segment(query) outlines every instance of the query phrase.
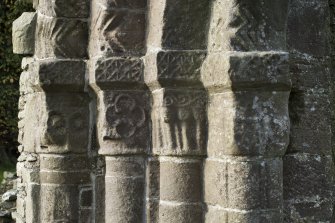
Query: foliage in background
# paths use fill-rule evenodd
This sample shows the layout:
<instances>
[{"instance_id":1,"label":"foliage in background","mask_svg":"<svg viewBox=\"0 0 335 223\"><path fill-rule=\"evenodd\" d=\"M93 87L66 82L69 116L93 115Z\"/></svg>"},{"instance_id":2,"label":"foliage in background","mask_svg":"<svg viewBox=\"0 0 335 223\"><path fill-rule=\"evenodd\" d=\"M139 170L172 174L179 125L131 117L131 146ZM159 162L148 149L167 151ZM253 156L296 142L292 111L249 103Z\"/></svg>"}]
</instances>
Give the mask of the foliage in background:
<instances>
[{"instance_id":1,"label":"foliage in background","mask_svg":"<svg viewBox=\"0 0 335 223\"><path fill-rule=\"evenodd\" d=\"M19 89L19 76L21 72L20 67L22 57L12 53L12 22L22 14L22 12L29 11L33 11L32 6L24 1L20 0L0 0L0 147L15 151L17 144L17 137L18 131L17 124Z\"/></svg>"}]
</instances>

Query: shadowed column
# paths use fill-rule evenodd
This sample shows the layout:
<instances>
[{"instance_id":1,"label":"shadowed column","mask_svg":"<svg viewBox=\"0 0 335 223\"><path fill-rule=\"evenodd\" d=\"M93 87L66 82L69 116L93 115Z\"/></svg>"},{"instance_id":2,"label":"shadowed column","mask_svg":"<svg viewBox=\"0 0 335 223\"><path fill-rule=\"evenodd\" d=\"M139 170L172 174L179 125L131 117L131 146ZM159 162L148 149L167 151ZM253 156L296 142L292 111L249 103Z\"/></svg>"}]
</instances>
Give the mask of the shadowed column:
<instances>
[{"instance_id":1,"label":"shadowed column","mask_svg":"<svg viewBox=\"0 0 335 223\"><path fill-rule=\"evenodd\" d=\"M148 222L173 223L198 223L202 222L204 208L202 193L202 179L203 159L206 154L207 126L207 95L201 83L200 69L206 55L207 24L209 19L209 2L200 0L185 1L167 0L158 1L152 0L149 4L147 44L147 53L145 59L145 80L151 91L153 100L153 106L151 115L152 121L152 137L153 145L151 162L149 161L148 173L147 216Z\"/></svg>"},{"instance_id":2,"label":"shadowed column","mask_svg":"<svg viewBox=\"0 0 335 223\"><path fill-rule=\"evenodd\" d=\"M96 205L95 222L117 223L134 223L145 222L144 210L145 206L145 175L146 155L149 151L150 143L149 125L150 121L149 112L149 96L145 88L143 77L143 61L141 57L145 52L146 1L142 0L129 1L117 0L92 0L90 52L90 68L89 81L97 96L97 136L98 152L105 162L105 173L95 177L96 192L95 201Z\"/></svg>"},{"instance_id":3,"label":"shadowed column","mask_svg":"<svg viewBox=\"0 0 335 223\"><path fill-rule=\"evenodd\" d=\"M51 1L41 0L33 5L37 10L35 28L25 29L30 32L27 40L31 39L35 42L33 46L25 47L25 42L21 42L21 46L28 50L20 52L20 47L14 50L19 53L34 54L34 58L26 59L24 67L25 71L21 77L21 90L23 103L24 119L23 133L20 137L23 143L18 171L22 178L22 184L27 195L22 202L18 200L18 221L29 222L82 222L91 220L91 191L90 168L88 156L89 120L88 104L89 100L88 96L84 89L85 81L86 64L84 60L87 56L86 52L88 37L87 19L89 11L89 2L85 0L79 1L65 1L59 0ZM25 23L14 23L14 39L20 40L21 36L15 38L17 27ZM34 167L32 171L20 170L20 167L30 168Z\"/></svg>"},{"instance_id":4,"label":"shadowed column","mask_svg":"<svg viewBox=\"0 0 335 223\"><path fill-rule=\"evenodd\" d=\"M209 53L202 67L202 80L209 93L208 120L208 157L205 162L204 177L204 196L207 207L205 218L205 223L241 222L283 222L283 191L282 184L283 172L282 157L287 149L290 124L288 112L288 101L291 84L288 69L288 55L285 51L286 45L286 20L288 1L214 0L212 6L212 14L208 42Z\"/></svg>"}]
</instances>

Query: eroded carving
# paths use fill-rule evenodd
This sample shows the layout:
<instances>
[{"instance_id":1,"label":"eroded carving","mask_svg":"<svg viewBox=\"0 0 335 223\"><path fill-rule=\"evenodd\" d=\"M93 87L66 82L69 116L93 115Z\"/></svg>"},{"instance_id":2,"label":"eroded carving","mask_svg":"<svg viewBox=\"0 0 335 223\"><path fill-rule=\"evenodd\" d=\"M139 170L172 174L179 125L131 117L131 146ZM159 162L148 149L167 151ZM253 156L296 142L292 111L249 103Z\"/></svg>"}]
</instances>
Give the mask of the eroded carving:
<instances>
[{"instance_id":1,"label":"eroded carving","mask_svg":"<svg viewBox=\"0 0 335 223\"><path fill-rule=\"evenodd\" d=\"M107 60L97 61L95 66L96 68L95 73L96 83L103 83L119 81L142 82L143 80L143 64L141 59L132 59L116 58L112 58Z\"/></svg>"},{"instance_id":2,"label":"eroded carving","mask_svg":"<svg viewBox=\"0 0 335 223\"><path fill-rule=\"evenodd\" d=\"M148 111L149 107L147 94L143 91L124 91L120 90L118 91L107 91L103 92L103 103L100 104L101 113L99 115L98 129L100 149L99 151L103 154L106 153L110 154L119 153L140 153L147 150L149 133L148 118Z\"/></svg>"},{"instance_id":3,"label":"eroded carving","mask_svg":"<svg viewBox=\"0 0 335 223\"><path fill-rule=\"evenodd\" d=\"M154 101L162 97L163 97L162 105L154 102L153 123L153 128L156 129L155 134L153 137L154 149L156 153L163 154L173 154L177 155L186 154L204 154L207 128L206 123L206 106L207 102L206 93L203 91L191 91L187 92L183 91L176 91L173 90L169 91L161 91L154 94Z\"/></svg>"},{"instance_id":4,"label":"eroded carving","mask_svg":"<svg viewBox=\"0 0 335 223\"><path fill-rule=\"evenodd\" d=\"M126 94L119 94L114 97L112 102L107 109L106 114L106 119L110 127L108 134L104 139L115 139L128 138L134 135L138 129L140 129L144 124L146 120L146 115L144 109L138 105L135 99Z\"/></svg>"}]
</instances>

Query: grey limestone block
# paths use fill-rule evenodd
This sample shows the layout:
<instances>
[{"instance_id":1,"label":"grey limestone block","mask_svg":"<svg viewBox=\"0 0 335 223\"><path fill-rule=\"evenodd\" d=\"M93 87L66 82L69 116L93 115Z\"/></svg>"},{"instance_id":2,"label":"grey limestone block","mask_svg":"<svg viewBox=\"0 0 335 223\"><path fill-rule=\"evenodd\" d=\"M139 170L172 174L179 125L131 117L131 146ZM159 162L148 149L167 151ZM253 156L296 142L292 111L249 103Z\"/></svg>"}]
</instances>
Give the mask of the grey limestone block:
<instances>
[{"instance_id":1,"label":"grey limestone block","mask_svg":"<svg viewBox=\"0 0 335 223\"><path fill-rule=\"evenodd\" d=\"M88 145L89 119L88 96L85 94L59 93L48 93L50 94L44 95L40 98L38 116L39 125L37 137L37 146L36 151L39 153L55 153L62 154L71 152L72 153L86 153ZM59 98L63 99L60 102Z\"/></svg>"},{"instance_id":2,"label":"grey limestone block","mask_svg":"<svg viewBox=\"0 0 335 223\"><path fill-rule=\"evenodd\" d=\"M143 218L143 211L145 207L145 161L143 157L110 157L106 156L106 164L105 187L105 222L110 223L121 222L119 223L136 222L141 222Z\"/></svg>"},{"instance_id":3,"label":"grey limestone block","mask_svg":"<svg viewBox=\"0 0 335 223\"><path fill-rule=\"evenodd\" d=\"M303 153L296 153L285 155L283 159L284 167L283 175L284 175L283 183L284 187L284 192L285 222L299 222L303 221L310 222L328 222L332 217L334 210L333 204L334 202L334 163L331 155L322 155Z\"/></svg>"},{"instance_id":4,"label":"grey limestone block","mask_svg":"<svg viewBox=\"0 0 335 223\"><path fill-rule=\"evenodd\" d=\"M231 210L235 210L240 212L251 211L258 211L265 210L270 211L274 209L280 211L282 208L282 194L283 190L282 185L282 169L283 167L281 158L269 159L262 159L243 157L227 157L226 159L218 160L206 159L204 166L204 200L208 205L217 206Z\"/></svg>"},{"instance_id":5,"label":"grey limestone block","mask_svg":"<svg viewBox=\"0 0 335 223\"><path fill-rule=\"evenodd\" d=\"M142 10L146 8L148 3L147 4L148 0L125 0L127 1L121 0L93 0L97 3L109 9L127 9L138 10Z\"/></svg>"},{"instance_id":6,"label":"grey limestone block","mask_svg":"<svg viewBox=\"0 0 335 223\"><path fill-rule=\"evenodd\" d=\"M312 55L318 57L327 56L330 52L329 39L328 35L329 27L329 9L327 0L314 0L310 1L296 0L292 0L290 3L288 18L288 28L287 43L289 51L295 53Z\"/></svg>"},{"instance_id":7,"label":"grey limestone block","mask_svg":"<svg viewBox=\"0 0 335 223\"><path fill-rule=\"evenodd\" d=\"M302 92L292 92L290 96L290 105L289 105L291 125L290 144L288 148L288 152L299 152L328 155L332 154L331 117L332 110L331 107L330 95L322 89L313 89Z\"/></svg>"},{"instance_id":8,"label":"grey limestone block","mask_svg":"<svg viewBox=\"0 0 335 223\"><path fill-rule=\"evenodd\" d=\"M40 59L53 58L85 58L87 55L88 33L88 26L87 22L79 19L75 19L55 18L49 17L39 14L37 20L36 36L37 40L35 46L35 56Z\"/></svg>"},{"instance_id":9,"label":"grey limestone block","mask_svg":"<svg viewBox=\"0 0 335 223\"><path fill-rule=\"evenodd\" d=\"M94 202L94 213L95 221L98 222L104 222L105 216L105 176L101 174L99 175L94 176L93 180L94 190L94 194L93 198Z\"/></svg>"},{"instance_id":10,"label":"grey limestone block","mask_svg":"<svg viewBox=\"0 0 335 223\"><path fill-rule=\"evenodd\" d=\"M189 222L196 223L202 223L203 221L203 208L201 205L197 204L190 204L184 203L176 204L166 203L161 201L159 207L159 223L191 223Z\"/></svg>"},{"instance_id":11,"label":"grey limestone block","mask_svg":"<svg viewBox=\"0 0 335 223\"><path fill-rule=\"evenodd\" d=\"M81 185L87 185L91 183L89 164L88 159L86 155L70 155L40 154L40 173L39 171L41 187L40 192L40 222L55 222L59 221L76 222L78 221L78 213L80 205L88 205L82 202L83 194L83 190Z\"/></svg>"},{"instance_id":12,"label":"grey limestone block","mask_svg":"<svg viewBox=\"0 0 335 223\"><path fill-rule=\"evenodd\" d=\"M331 78L330 61L328 57L317 58L305 55L304 56L291 54L289 59L290 69L290 74L292 81L292 92L299 92L313 90L323 90L328 91L331 86Z\"/></svg>"},{"instance_id":13,"label":"grey limestone block","mask_svg":"<svg viewBox=\"0 0 335 223\"><path fill-rule=\"evenodd\" d=\"M90 69L91 69L89 81L90 81L90 85L94 88L107 90L112 88L124 86L126 89L133 85L144 85L144 75L143 68L144 70L143 60L138 57L127 58L117 57L110 57L108 58L102 58L92 61Z\"/></svg>"},{"instance_id":14,"label":"grey limestone block","mask_svg":"<svg viewBox=\"0 0 335 223\"><path fill-rule=\"evenodd\" d=\"M169 202L174 203L182 202L191 203L201 203L202 197L202 181L201 177L202 167L202 159L182 158L176 158L160 157L160 163L159 190L160 200ZM164 204L160 204L161 206Z\"/></svg>"},{"instance_id":15,"label":"grey limestone block","mask_svg":"<svg viewBox=\"0 0 335 223\"><path fill-rule=\"evenodd\" d=\"M228 213L228 218L227 223L234 222L253 222L257 223L266 222L277 223L281 223L283 222L282 211L275 210L271 210L267 211L253 211L241 213L236 212L232 211L233 212Z\"/></svg>"},{"instance_id":16,"label":"grey limestone block","mask_svg":"<svg viewBox=\"0 0 335 223\"><path fill-rule=\"evenodd\" d=\"M210 53L206 58L201 69L201 79L204 85L208 89L227 89L238 90L249 89L247 90L258 89L285 90L289 91L291 87L291 78L289 75L288 53L282 52L272 52L228 52Z\"/></svg>"},{"instance_id":17,"label":"grey limestone block","mask_svg":"<svg viewBox=\"0 0 335 223\"><path fill-rule=\"evenodd\" d=\"M85 82L86 63L83 61L59 60L44 60L38 62L38 80L40 88L46 92L53 91L62 92L60 91L73 92L84 92Z\"/></svg>"},{"instance_id":18,"label":"grey limestone block","mask_svg":"<svg viewBox=\"0 0 335 223\"><path fill-rule=\"evenodd\" d=\"M37 105L40 105L41 101L42 101L43 95L42 93L37 93L35 94L31 94L26 97L25 98L24 115L24 119L19 121L19 126L23 124L22 129L20 128L19 140L24 146L23 145L23 150L27 152L35 152L38 145L38 138L35 130L39 128L39 118L38 114L40 110L39 109Z\"/></svg>"},{"instance_id":19,"label":"grey limestone block","mask_svg":"<svg viewBox=\"0 0 335 223\"><path fill-rule=\"evenodd\" d=\"M153 96L152 121L152 125L153 153L159 155L171 155L175 156L194 155L206 155L207 123L206 109L207 101L207 96L205 91L199 90L167 89L163 88L152 92Z\"/></svg>"},{"instance_id":20,"label":"grey limestone block","mask_svg":"<svg viewBox=\"0 0 335 223\"><path fill-rule=\"evenodd\" d=\"M26 193L27 195L25 199L25 219L26 223L34 223L39 222L40 196L40 184L28 183L26 189Z\"/></svg>"},{"instance_id":21,"label":"grey limestone block","mask_svg":"<svg viewBox=\"0 0 335 223\"><path fill-rule=\"evenodd\" d=\"M79 192L78 185L73 184L68 185L64 184L42 184L40 191L40 214L39 212L40 218L40 222L78 222L79 202Z\"/></svg>"},{"instance_id":22,"label":"grey limestone block","mask_svg":"<svg viewBox=\"0 0 335 223\"><path fill-rule=\"evenodd\" d=\"M57 17L76 18L85 18L89 16L90 2L89 0L39 0L39 3L37 8L39 12L45 15L52 17Z\"/></svg>"},{"instance_id":23,"label":"grey limestone block","mask_svg":"<svg viewBox=\"0 0 335 223\"><path fill-rule=\"evenodd\" d=\"M132 154L143 154L148 152L149 146L149 140L150 135L149 130L149 123L150 119L149 114L149 99L147 93L141 90L110 90L108 91L100 91L99 96L101 99L99 105L99 109L97 129L98 129L99 153L105 155Z\"/></svg>"},{"instance_id":24,"label":"grey limestone block","mask_svg":"<svg viewBox=\"0 0 335 223\"><path fill-rule=\"evenodd\" d=\"M148 223L154 223L158 222L159 207L160 193L160 165L159 158L157 157L150 157L147 159L146 166L146 218Z\"/></svg>"},{"instance_id":25,"label":"grey limestone block","mask_svg":"<svg viewBox=\"0 0 335 223\"><path fill-rule=\"evenodd\" d=\"M17 54L30 54L30 55L34 54L35 40L35 32L36 28L37 14L34 12L24 12L20 17L13 22L12 33L13 52Z\"/></svg>"},{"instance_id":26,"label":"grey limestone block","mask_svg":"<svg viewBox=\"0 0 335 223\"><path fill-rule=\"evenodd\" d=\"M195 84L200 85L201 83L201 68L202 64L205 59L206 55L206 51L161 51L152 53L146 55L145 60L145 81L148 86L170 86L172 87L180 85L184 86L185 85L189 87L195 85Z\"/></svg>"},{"instance_id":27,"label":"grey limestone block","mask_svg":"<svg viewBox=\"0 0 335 223\"><path fill-rule=\"evenodd\" d=\"M90 53L91 57L101 56L107 57L111 56L130 55L143 55L145 51L145 35L146 15L144 9L138 9L134 10L119 8L106 9L96 1L92 5L92 21L90 43Z\"/></svg>"},{"instance_id":28,"label":"grey limestone block","mask_svg":"<svg viewBox=\"0 0 335 223\"><path fill-rule=\"evenodd\" d=\"M283 91L264 91L255 90L251 91L228 91L220 93L215 93L210 96L208 110L208 153L209 157L224 157L225 155L260 156L274 157L284 155L289 141L290 122L288 110L288 106L289 92Z\"/></svg>"},{"instance_id":29,"label":"grey limestone block","mask_svg":"<svg viewBox=\"0 0 335 223\"><path fill-rule=\"evenodd\" d=\"M168 50L204 50L207 48L206 44L208 28L208 24L210 15L210 1L195 0L191 3L187 1L171 0L158 0L156 1L150 1L148 8L148 30L147 43L149 50L157 48Z\"/></svg>"},{"instance_id":30,"label":"grey limestone block","mask_svg":"<svg viewBox=\"0 0 335 223\"><path fill-rule=\"evenodd\" d=\"M288 4L289 0L262 1L264 0L214 0L212 7L212 15L210 23L210 28L208 38L208 45L209 51L267 51L274 50L283 51L286 47L286 25Z\"/></svg>"}]
</instances>

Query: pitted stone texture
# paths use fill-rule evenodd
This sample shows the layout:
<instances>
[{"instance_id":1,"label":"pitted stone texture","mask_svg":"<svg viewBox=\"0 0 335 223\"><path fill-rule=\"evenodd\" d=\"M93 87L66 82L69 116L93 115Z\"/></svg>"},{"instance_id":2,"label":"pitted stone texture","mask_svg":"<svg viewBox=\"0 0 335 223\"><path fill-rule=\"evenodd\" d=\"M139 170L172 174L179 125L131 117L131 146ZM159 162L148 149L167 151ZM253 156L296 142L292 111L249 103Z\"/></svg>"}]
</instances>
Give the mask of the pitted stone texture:
<instances>
[{"instance_id":1,"label":"pitted stone texture","mask_svg":"<svg viewBox=\"0 0 335 223\"><path fill-rule=\"evenodd\" d=\"M290 66L290 75L292 79L292 91L295 92L307 91L312 89L317 90L322 90L328 91L331 86L330 66L330 62L329 58L318 58L307 56L308 55L302 56L296 56L291 53L289 62Z\"/></svg>"},{"instance_id":2,"label":"pitted stone texture","mask_svg":"<svg viewBox=\"0 0 335 223\"><path fill-rule=\"evenodd\" d=\"M148 54L145 59L145 82L150 86L160 85L161 86L175 86L179 84L185 84L188 86L195 84L200 84L201 80L201 73L200 73L202 64L206 56L206 51L161 51L156 53Z\"/></svg>"},{"instance_id":3,"label":"pitted stone texture","mask_svg":"<svg viewBox=\"0 0 335 223\"><path fill-rule=\"evenodd\" d=\"M290 3L288 21L288 34L287 38L288 46L289 50L295 53L308 54L318 57L327 56L330 48L328 39L329 21L328 0L313 0L309 1L299 0L292 0Z\"/></svg>"},{"instance_id":4,"label":"pitted stone texture","mask_svg":"<svg viewBox=\"0 0 335 223\"><path fill-rule=\"evenodd\" d=\"M37 115L40 111L38 107L35 105L39 105L42 104L43 97L43 93L39 93L35 94L32 94L25 97L24 115L24 119L19 121L19 128L23 124L22 129L20 128L19 141L24 145L23 147L23 151L30 152L35 152L39 144L37 134L36 136L36 131L39 127L40 117Z\"/></svg>"},{"instance_id":5,"label":"pitted stone texture","mask_svg":"<svg viewBox=\"0 0 335 223\"><path fill-rule=\"evenodd\" d=\"M38 78L39 86L45 91L50 91L59 92L63 91L70 92L80 92L84 91L86 66L85 62L81 61L52 60L48 61L44 60L39 62L38 71Z\"/></svg>"},{"instance_id":6,"label":"pitted stone texture","mask_svg":"<svg viewBox=\"0 0 335 223\"><path fill-rule=\"evenodd\" d=\"M114 9L106 9L96 2L92 4L92 20L90 46L90 53L91 57L100 56L108 57L109 56L132 55L143 55L145 51L145 22L146 16L144 10L130 10L124 9L120 10Z\"/></svg>"},{"instance_id":7,"label":"pitted stone texture","mask_svg":"<svg viewBox=\"0 0 335 223\"><path fill-rule=\"evenodd\" d=\"M106 8L113 9L145 9L147 5L148 0L110 0L94 0L100 4L104 5Z\"/></svg>"},{"instance_id":8,"label":"pitted stone texture","mask_svg":"<svg viewBox=\"0 0 335 223\"><path fill-rule=\"evenodd\" d=\"M300 153L286 155L283 159L284 167L284 192L285 222L299 222L303 221L310 222L328 222L332 217L334 210L333 204L334 200L334 164L331 156L317 155L313 155Z\"/></svg>"},{"instance_id":9,"label":"pitted stone texture","mask_svg":"<svg viewBox=\"0 0 335 223\"><path fill-rule=\"evenodd\" d=\"M153 153L161 155L174 155L178 156L187 155L206 155L207 124L206 109L207 96L205 91L189 90L179 90L161 89L153 92L153 110L152 114L153 136Z\"/></svg>"},{"instance_id":10,"label":"pitted stone texture","mask_svg":"<svg viewBox=\"0 0 335 223\"><path fill-rule=\"evenodd\" d=\"M40 222L78 222L78 218L79 218L78 214L79 208L78 201L79 203L79 190L77 185L64 185L50 184L41 185L40 196Z\"/></svg>"},{"instance_id":11,"label":"pitted stone texture","mask_svg":"<svg viewBox=\"0 0 335 223\"><path fill-rule=\"evenodd\" d=\"M119 223L134 222L142 222L143 216L145 193L145 176L144 159L140 157L122 157L116 158L110 157L106 157L106 164L105 187L106 191L105 198L106 205L105 214L105 222L110 223L121 222Z\"/></svg>"},{"instance_id":12,"label":"pitted stone texture","mask_svg":"<svg viewBox=\"0 0 335 223\"><path fill-rule=\"evenodd\" d=\"M231 157L228 157L224 160L215 160L207 159L205 163L204 174L204 198L206 203L214 206L216 205L222 208L235 209L243 211L251 211L270 210L275 209L280 210L282 202L282 162L279 158L266 160Z\"/></svg>"},{"instance_id":13,"label":"pitted stone texture","mask_svg":"<svg viewBox=\"0 0 335 223\"><path fill-rule=\"evenodd\" d=\"M290 121L288 111L288 104L289 92L279 91L255 91L243 91L216 93L210 96L210 101L208 111L209 118L208 143L208 155L211 157L219 157L227 155L261 155L274 157L284 155L289 139Z\"/></svg>"},{"instance_id":14,"label":"pitted stone texture","mask_svg":"<svg viewBox=\"0 0 335 223\"><path fill-rule=\"evenodd\" d=\"M98 137L100 146L99 153L104 155L129 154L142 154L148 152L149 140L149 115L148 111L149 107L149 99L147 93L144 91L121 91L116 90L114 91L100 91L99 94L101 101L99 105L98 128Z\"/></svg>"},{"instance_id":15,"label":"pitted stone texture","mask_svg":"<svg viewBox=\"0 0 335 223\"><path fill-rule=\"evenodd\" d=\"M40 14L39 13L37 21L37 37L38 41L35 47L35 56L40 59L51 58L85 58L87 55L88 31L87 22L80 20L47 17Z\"/></svg>"},{"instance_id":16,"label":"pitted stone texture","mask_svg":"<svg viewBox=\"0 0 335 223\"><path fill-rule=\"evenodd\" d=\"M202 215L203 209L202 205L196 204L176 204L170 203L160 202L159 211L159 223L191 223L189 222L196 223L202 223L203 213Z\"/></svg>"},{"instance_id":17,"label":"pitted stone texture","mask_svg":"<svg viewBox=\"0 0 335 223\"><path fill-rule=\"evenodd\" d=\"M36 13L32 12L25 12L17 19L13 22L12 33L13 48L13 52L17 54L34 54L35 42L35 34L37 17Z\"/></svg>"},{"instance_id":18,"label":"pitted stone texture","mask_svg":"<svg viewBox=\"0 0 335 223\"><path fill-rule=\"evenodd\" d=\"M147 223L154 223L158 222L159 206L159 201L160 191L159 193L160 185L160 163L157 157L151 157L147 159L146 168L146 215Z\"/></svg>"},{"instance_id":19,"label":"pitted stone texture","mask_svg":"<svg viewBox=\"0 0 335 223\"><path fill-rule=\"evenodd\" d=\"M106 89L118 87L119 88L123 86L129 88L129 86L139 84L143 84L144 82L143 66L143 62L141 58L136 57L132 58L127 58L114 57L106 59L99 59L91 63L91 67L92 71L90 73L90 83L92 87L98 86L98 89Z\"/></svg>"},{"instance_id":20,"label":"pitted stone texture","mask_svg":"<svg viewBox=\"0 0 335 223\"><path fill-rule=\"evenodd\" d=\"M89 0L39 0L38 9L39 12L45 15L52 17L58 17L77 18L84 18L88 17L89 14L90 2Z\"/></svg>"},{"instance_id":21,"label":"pitted stone texture","mask_svg":"<svg viewBox=\"0 0 335 223\"><path fill-rule=\"evenodd\" d=\"M40 107L38 114L39 125L38 132L38 142L37 151L40 153L67 153L71 152L76 153L86 153L88 144L88 125L89 121L88 110L88 97L84 94L63 94L55 93L53 94L43 95L39 103ZM61 101L57 100L62 97Z\"/></svg>"},{"instance_id":22,"label":"pitted stone texture","mask_svg":"<svg viewBox=\"0 0 335 223\"><path fill-rule=\"evenodd\" d=\"M202 161L194 159L187 159L169 158L161 157L160 160L160 189L159 193L160 197L160 200L174 202L201 202L202 190L202 181L201 177L202 165Z\"/></svg>"},{"instance_id":23,"label":"pitted stone texture","mask_svg":"<svg viewBox=\"0 0 335 223\"><path fill-rule=\"evenodd\" d=\"M214 0L212 7L212 15L209 34L209 43L208 47L210 51L258 51L281 50L285 50L286 46L286 22L287 16L288 0L262 1L264 0Z\"/></svg>"},{"instance_id":24,"label":"pitted stone texture","mask_svg":"<svg viewBox=\"0 0 335 223\"><path fill-rule=\"evenodd\" d=\"M291 86L291 82L289 74L288 57L288 53L278 52L228 52L224 53L210 53L203 64L201 73L204 86L210 89L223 88L234 89L238 90L259 88L272 90L277 89L284 89L289 90Z\"/></svg>"},{"instance_id":25,"label":"pitted stone texture","mask_svg":"<svg viewBox=\"0 0 335 223\"><path fill-rule=\"evenodd\" d=\"M291 125L290 144L288 148L288 152L302 152L316 154L322 154L329 155L332 153L331 126L331 104L328 91L327 93L322 89L314 89L304 92L290 93L290 115Z\"/></svg>"},{"instance_id":26,"label":"pitted stone texture","mask_svg":"<svg viewBox=\"0 0 335 223\"><path fill-rule=\"evenodd\" d=\"M208 206L208 210L205 217L205 223L216 223L247 222L258 223L265 222L278 223L282 223L283 221L282 215L281 211L275 210L246 211L232 210L228 210L219 208L215 206Z\"/></svg>"},{"instance_id":27,"label":"pitted stone texture","mask_svg":"<svg viewBox=\"0 0 335 223\"><path fill-rule=\"evenodd\" d=\"M169 0L160 0L156 1L151 1L149 5L148 20L148 31L147 44L150 51L156 48L160 48L166 50L204 50L207 48L206 43L207 38L208 22L210 15L210 5L209 1L195 0L190 3L189 1Z\"/></svg>"}]
</instances>

